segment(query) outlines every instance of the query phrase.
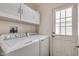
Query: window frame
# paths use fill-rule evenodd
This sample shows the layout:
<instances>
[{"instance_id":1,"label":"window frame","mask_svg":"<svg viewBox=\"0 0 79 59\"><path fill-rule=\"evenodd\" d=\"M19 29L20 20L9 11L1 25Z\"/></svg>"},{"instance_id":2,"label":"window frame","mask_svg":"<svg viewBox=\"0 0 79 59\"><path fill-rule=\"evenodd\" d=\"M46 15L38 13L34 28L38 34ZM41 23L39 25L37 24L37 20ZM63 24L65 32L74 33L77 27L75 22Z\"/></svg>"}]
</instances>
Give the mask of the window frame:
<instances>
[{"instance_id":1,"label":"window frame","mask_svg":"<svg viewBox=\"0 0 79 59\"><path fill-rule=\"evenodd\" d=\"M60 30L59 34L54 33L57 35L62 35L61 33L61 27L65 27L65 32L63 35L67 35L66 34L67 30L66 29L67 27L71 27L72 28L73 27L72 24L73 19L72 19L73 17L73 13L71 16L67 17L66 16L66 9L71 8L72 8L72 13L73 11L73 6L71 4L70 6L62 7L63 8L60 7L55 9L55 33L56 31L56 27L59 27L60 29ZM61 18L61 14L61 10L65 10L65 17L63 18ZM60 11L60 17L57 19L56 18L56 11ZM59 24L60 22L60 26L56 26L56 20L59 20L60 20ZM66 26L66 24L67 22L71 22L71 26ZM66 21L67 18L71 18L72 20L71 21ZM61 26L61 23L65 23L65 26ZM66 20L64 21L66 22L61 22L61 20L62 19ZM71 37L73 33L72 34L72 29L71 32ZM69 36L69 35L68 34L68 36Z\"/></svg>"}]
</instances>

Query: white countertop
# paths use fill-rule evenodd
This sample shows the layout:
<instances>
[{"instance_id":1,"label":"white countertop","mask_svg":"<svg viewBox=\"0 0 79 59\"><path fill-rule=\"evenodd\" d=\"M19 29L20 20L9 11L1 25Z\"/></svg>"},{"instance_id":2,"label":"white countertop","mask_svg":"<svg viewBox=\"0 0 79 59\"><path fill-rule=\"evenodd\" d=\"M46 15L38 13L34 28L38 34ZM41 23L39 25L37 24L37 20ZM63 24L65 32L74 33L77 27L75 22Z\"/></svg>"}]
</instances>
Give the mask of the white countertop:
<instances>
[{"instance_id":1,"label":"white countertop","mask_svg":"<svg viewBox=\"0 0 79 59\"><path fill-rule=\"evenodd\" d=\"M4 53L6 54L16 50L24 47L34 43L40 40L42 40L46 38L48 38L48 36L44 35L31 35L33 36L19 38L17 39L5 40L4 41L0 43L1 45L1 47Z\"/></svg>"}]
</instances>

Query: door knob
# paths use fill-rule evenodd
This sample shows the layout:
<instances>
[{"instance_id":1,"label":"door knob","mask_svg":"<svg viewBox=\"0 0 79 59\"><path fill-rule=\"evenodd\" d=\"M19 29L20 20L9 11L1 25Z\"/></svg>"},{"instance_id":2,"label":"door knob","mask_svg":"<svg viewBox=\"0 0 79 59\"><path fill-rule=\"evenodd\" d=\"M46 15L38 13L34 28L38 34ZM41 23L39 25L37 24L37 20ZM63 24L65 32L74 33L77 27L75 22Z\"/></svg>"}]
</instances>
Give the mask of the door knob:
<instances>
[{"instance_id":1,"label":"door knob","mask_svg":"<svg viewBox=\"0 0 79 59\"><path fill-rule=\"evenodd\" d=\"M52 37L55 37L55 32L52 32Z\"/></svg>"},{"instance_id":2,"label":"door knob","mask_svg":"<svg viewBox=\"0 0 79 59\"><path fill-rule=\"evenodd\" d=\"M56 37L54 36L52 35L52 37Z\"/></svg>"},{"instance_id":3,"label":"door knob","mask_svg":"<svg viewBox=\"0 0 79 59\"><path fill-rule=\"evenodd\" d=\"M53 34L52 37L55 37Z\"/></svg>"},{"instance_id":4,"label":"door knob","mask_svg":"<svg viewBox=\"0 0 79 59\"><path fill-rule=\"evenodd\" d=\"M52 34L55 34L55 32L52 32Z\"/></svg>"},{"instance_id":5,"label":"door knob","mask_svg":"<svg viewBox=\"0 0 79 59\"><path fill-rule=\"evenodd\" d=\"M79 48L79 46L74 46L77 48Z\"/></svg>"}]
</instances>

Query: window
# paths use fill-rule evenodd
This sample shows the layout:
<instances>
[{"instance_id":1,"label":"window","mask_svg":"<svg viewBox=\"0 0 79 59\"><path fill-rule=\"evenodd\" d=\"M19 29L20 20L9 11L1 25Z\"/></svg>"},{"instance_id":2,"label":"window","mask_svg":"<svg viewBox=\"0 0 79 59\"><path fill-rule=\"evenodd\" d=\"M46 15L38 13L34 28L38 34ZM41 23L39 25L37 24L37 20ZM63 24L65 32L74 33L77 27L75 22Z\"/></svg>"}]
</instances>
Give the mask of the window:
<instances>
[{"instance_id":1,"label":"window","mask_svg":"<svg viewBox=\"0 0 79 59\"><path fill-rule=\"evenodd\" d=\"M68 8L62 10L56 11L56 34L61 35L72 35L72 7Z\"/></svg>"}]
</instances>

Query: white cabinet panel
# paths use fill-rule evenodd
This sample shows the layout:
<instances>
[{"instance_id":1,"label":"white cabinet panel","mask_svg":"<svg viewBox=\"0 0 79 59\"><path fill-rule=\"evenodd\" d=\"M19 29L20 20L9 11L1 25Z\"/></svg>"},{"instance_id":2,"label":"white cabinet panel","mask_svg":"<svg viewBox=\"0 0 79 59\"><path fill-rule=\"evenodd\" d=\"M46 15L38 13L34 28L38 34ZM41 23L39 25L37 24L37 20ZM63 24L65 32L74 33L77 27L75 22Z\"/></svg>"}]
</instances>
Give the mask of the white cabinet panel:
<instances>
[{"instance_id":1,"label":"white cabinet panel","mask_svg":"<svg viewBox=\"0 0 79 59\"><path fill-rule=\"evenodd\" d=\"M33 11L33 19L36 24L40 24L40 16L39 12L35 11Z\"/></svg>"},{"instance_id":2,"label":"white cabinet panel","mask_svg":"<svg viewBox=\"0 0 79 59\"><path fill-rule=\"evenodd\" d=\"M20 14L17 12L21 12L18 10L20 8L20 4L18 3L19 4L15 3L0 3L0 16L2 16L14 19L20 20Z\"/></svg>"},{"instance_id":3,"label":"white cabinet panel","mask_svg":"<svg viewBox=\"0 0 79 59\"><path fill-rule=\"evenodd\" d=\"M21 4L22 13L21 14L21 20L27 22L33 23L34 21L33 20L32 13L31 9L27 6L23 4Z\"/></svg>"},{"instance_id":4,"label":"white cabinet panel","mask_svg":"<svg viewBox=\"0 0 79 59\"><path fill-rule=\"evenodd\" d=\"M33 44L35 44L34 47L35 45L34 51L35 49L35 54L34 52L35 56L39 56L39 41Z\"/></svg>"},{"instance_id":5,"label":"white cabinet panel","mask_svg":"<svg viewBox=\"0 0 79 59\"><path fill-rule=\"evenodd\" d=\"M31 9L31 8L24 4L21 4L21 21L32 23L37 24L39 24L40 20L39 22L39 18L40 16L38 15L40 14L35 11Z\"/></svg>"},{"instance_id":6,"label":"white cabinet panel","mask_svg":"<svg viewBox=\"0 0 79 59\"><path fill-rule=\"evenodd\" d=\"M41 40L40 43L40 56L49 56L49 39L43 39L45 40Z\"/></svg>"}]
</instances>

